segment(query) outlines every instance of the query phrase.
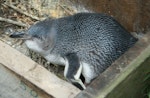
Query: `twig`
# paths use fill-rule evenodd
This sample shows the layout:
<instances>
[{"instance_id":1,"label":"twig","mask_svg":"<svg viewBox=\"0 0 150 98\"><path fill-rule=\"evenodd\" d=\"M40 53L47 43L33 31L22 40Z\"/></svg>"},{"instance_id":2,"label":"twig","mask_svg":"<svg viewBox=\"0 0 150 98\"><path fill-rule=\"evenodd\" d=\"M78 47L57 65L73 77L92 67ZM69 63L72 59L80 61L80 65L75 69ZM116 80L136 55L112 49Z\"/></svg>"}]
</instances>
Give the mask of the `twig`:
<instances>
[{"instance_id":1,"label":"twig","mask_svg":"<svg viewBox=\"0 0 150 98\"><path fill-rule=\"evenodd\" d=\"M32 18L33 19L37 20L41 20L41 19L28 13L21 10L14 6L10 4L5 3L5 5L6 5L11 8L15 10L20 13Z\"/></svg>"},{"instance_id":2,"label":"twig","mask_svg":"<svg viewBox=\"0 0 150 98\"><path fill-rule=\"evenodd\" d=\"M25 27L29 26L25 24L24 23L15 21L13 20L0 17L0 21L2 21L6 22L20 26Z\"/></svg>"},{"instance_id":3,"label":"twig","mask_svg":"<svg viewBox=\"0 0 150 98\"><path fill-rule=\"evenodd\" d=\"M73 13L72 13L63 6L59 4L60 7L66 11L69 15L73 15Z\"/></svg>"}]
</instances>

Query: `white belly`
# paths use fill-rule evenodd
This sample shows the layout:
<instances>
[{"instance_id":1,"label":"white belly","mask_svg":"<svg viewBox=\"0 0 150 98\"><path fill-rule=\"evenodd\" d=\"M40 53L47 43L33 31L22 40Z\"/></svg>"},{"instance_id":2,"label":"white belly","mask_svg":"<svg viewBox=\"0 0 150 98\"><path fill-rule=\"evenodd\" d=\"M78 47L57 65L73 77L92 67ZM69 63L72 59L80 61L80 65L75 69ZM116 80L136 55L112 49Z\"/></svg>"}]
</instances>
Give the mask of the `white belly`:
<instances>
[{"instance_id":1,"label":"white belly","mask_svg":"<svg viewBox=\"0 0 150 98\"><path fill-rule=\"evenodd\" d=\"M88 63L82 62L80 63L82 67L82 73L81 71L82 74L85 78L85 83L90 83L92 79L93 79L98 75L95 74L93 66L89 65ZM56 55L50 54L46 56L45 55L45 59L46 59L50 62L54 64L62 65L65 66L66 64L66 60L62 57L60 55Z\"/></svg>"},{"instance_id":2,"label":"white belly","mask_svg":"<svg viewBox=\"0 0 150 98\"><path fill-rule=\"evenodd\" d=\"M51 63L59 65L61 65L65 66L66 64L66 62L64 58L59 55L56 55L50 54L44 57L44 58Z\"/></svg>"},{"instance_id":3,"label":"white belly","mask_svg":"<svg viewBox=\"0 0 150 98\"><path fill-rule=\"evenodd\" d=\"M87 84L91 82L91 80L95 78L97 75L95 74L93 66L90 65L84 62L81 62L82 66L82 73L85 78L85 81Z\"/></svg>"}]
</instances>

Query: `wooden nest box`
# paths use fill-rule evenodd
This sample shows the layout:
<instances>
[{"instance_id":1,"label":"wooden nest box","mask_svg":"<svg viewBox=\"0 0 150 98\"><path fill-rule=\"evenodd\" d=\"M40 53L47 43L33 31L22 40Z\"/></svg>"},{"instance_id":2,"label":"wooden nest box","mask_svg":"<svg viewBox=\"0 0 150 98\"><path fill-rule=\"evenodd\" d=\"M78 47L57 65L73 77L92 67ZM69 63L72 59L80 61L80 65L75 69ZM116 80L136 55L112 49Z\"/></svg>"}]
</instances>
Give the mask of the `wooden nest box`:
<instances>
[{"instance_id":1,"label":"wooden nest box","mask_svg":"<svg viewBox=\"0 0 150 98\"><path fill-rule=\"evenodd\" d=\"M84 1L86 0L81 0L81 3L74 0L76 4L80 3L84 5L84 6L97 12L103 12L109 14L113 16L127 29L132 32L137 32L141 31L146 33L143 38L142 38L131 48L123 55L117 60L88 86L85 90L81 91L72 85L65 81L60 79L56 76L48 71L44 68L33 61L8 45L0 41L0 88L1 86L0 93L0 97L2 96L6 98L13 98L11 97L18 98L143 98L142 90L147 87L146 86L150 85L150 39L150 32L148 28L150 28L150 14L144 11L150 10L149 6L145 6L150 4L149 0L144 0L139 3L138 0L127 0L123 1L113 0L90 0ZM142 11L145 13L141 15ZM123 4L125 6L120 6Z\"/></svg>"}]
</instances>

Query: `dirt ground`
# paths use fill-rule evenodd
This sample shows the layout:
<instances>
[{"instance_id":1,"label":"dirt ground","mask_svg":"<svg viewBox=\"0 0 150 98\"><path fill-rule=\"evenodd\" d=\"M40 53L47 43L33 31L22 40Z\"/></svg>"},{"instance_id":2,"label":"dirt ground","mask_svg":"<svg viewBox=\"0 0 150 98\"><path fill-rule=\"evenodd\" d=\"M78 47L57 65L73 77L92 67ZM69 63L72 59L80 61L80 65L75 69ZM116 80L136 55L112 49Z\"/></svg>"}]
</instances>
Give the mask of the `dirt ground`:
<instances>
[{"instance_id":1,"label":"dirt ground","mask_svg":"<svg viewBox=\"0 0 150 98\"><path fill-rule=\"evenodd\" d=\"M54 73L61 78L64 79L63 74L63 69L65 69L61 66L53 65L48 62L42 57L38 54L34 53L34 52L29 50L24 44L22 40L17 39L13 39L9 38L9 35L15 32L24 30L28 28L28 27L36 22L44 19L49 17L53 18L57 18L65 16L74 14L75 13L83 11L86 12L88 11L83 7L79 5L74 5L73 2L64 2L64 0L7 0L3 0L1 1L0 2L0 40L8 44L12 47L16 49L22 53L29 57L33 60L39 64L43 66L48 70L53 73Z\"/></svg>"}]
</instances>

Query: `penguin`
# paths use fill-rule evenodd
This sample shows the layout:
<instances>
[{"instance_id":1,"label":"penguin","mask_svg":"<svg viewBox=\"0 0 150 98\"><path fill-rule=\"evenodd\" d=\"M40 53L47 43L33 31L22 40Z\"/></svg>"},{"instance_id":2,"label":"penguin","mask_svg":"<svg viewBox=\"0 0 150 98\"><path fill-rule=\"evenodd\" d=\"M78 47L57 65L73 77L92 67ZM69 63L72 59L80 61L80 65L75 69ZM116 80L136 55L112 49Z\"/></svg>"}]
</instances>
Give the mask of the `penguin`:
<instances>
[{"instance_id":1,"label":"penguin","mask_svg":"<svg viewBox=\"0 0 150 98\"><path fill-rule=\"evenodd\" d=\"M49 18L38 22L33 25L28 29L20 33L14 33L9 37L14 38L19 38L23 40L28 48L35 52L39 53L41 55L48 61L54 64L61 65L65 66L64 75L67 80L77 87L82 90L86 88L86 84L88 84L99 75L104 71L116 60L123 54L131 47L136 43L138 39L137 39L130 34L124 27L113 18L111 16L101 13L78 13L73 15L60 18L54 19ZM82 75L82 80L81 78Z\"/></svg>"}]
</instances>

